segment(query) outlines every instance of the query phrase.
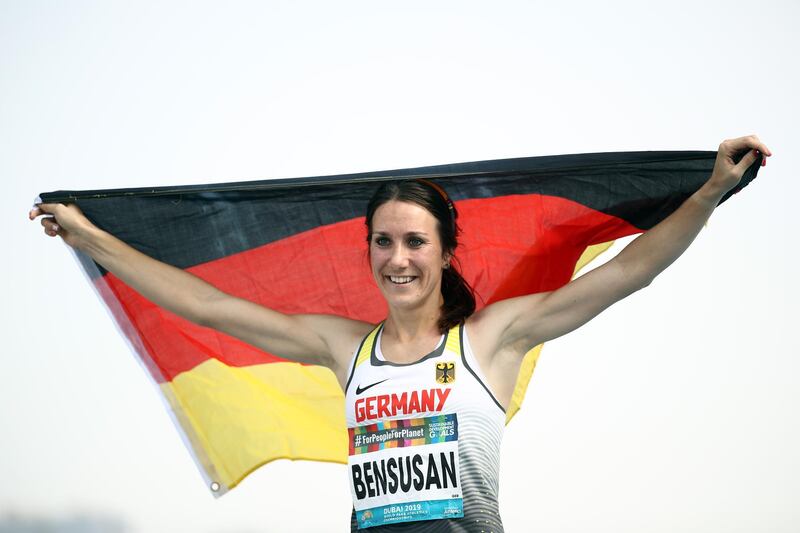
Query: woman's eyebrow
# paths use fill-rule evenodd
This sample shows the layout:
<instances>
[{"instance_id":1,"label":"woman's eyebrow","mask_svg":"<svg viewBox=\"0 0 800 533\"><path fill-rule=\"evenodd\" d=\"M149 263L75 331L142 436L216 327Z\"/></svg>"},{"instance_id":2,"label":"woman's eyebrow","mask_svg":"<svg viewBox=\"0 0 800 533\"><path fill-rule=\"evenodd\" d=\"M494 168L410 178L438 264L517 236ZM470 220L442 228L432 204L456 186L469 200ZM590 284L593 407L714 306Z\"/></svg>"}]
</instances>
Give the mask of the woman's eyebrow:
<instances>
[{"instance_id":1,"label":"woman's eyebrow","mask_svg":"<svg viewBox=\"0 0 800 533\"><path fill-rule=\"evenodd\" d=\"M419 236L428 237L428 233L424 231L412 230L401 234L404 236ZM387 231L381 230L374 230L372 234L374 235L389 236L393 234Z\"/></svg>"}]
</instances>

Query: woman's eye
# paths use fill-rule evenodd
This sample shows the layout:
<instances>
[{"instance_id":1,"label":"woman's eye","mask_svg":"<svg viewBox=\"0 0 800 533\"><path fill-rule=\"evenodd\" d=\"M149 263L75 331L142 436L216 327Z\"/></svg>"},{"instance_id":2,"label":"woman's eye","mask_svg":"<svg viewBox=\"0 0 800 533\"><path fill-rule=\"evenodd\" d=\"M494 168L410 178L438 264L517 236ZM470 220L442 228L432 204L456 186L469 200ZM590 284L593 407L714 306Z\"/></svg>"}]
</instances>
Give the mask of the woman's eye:
<instances>
[{"instance_id":1,"label":"woman's eye","mask_svg":"<svg viewBox=\"0 0 800 533\"><path fill-rule=\"evenodd\" d=\"M410 239L409 239L408 243L410 247L415 248L421 246L425 242L418 238L412 238Z\"/></svg>"},{"instance_id":2,"label":"woman's eye","mask_svg":"<svg viewBox=\"0 0 800 533\"><path fill-rule=\"evenodd\" d=\"M384 237L377 237L374 242L378 246L387 246L390 242L388 238Z\"/></svg>"}]
</instances>

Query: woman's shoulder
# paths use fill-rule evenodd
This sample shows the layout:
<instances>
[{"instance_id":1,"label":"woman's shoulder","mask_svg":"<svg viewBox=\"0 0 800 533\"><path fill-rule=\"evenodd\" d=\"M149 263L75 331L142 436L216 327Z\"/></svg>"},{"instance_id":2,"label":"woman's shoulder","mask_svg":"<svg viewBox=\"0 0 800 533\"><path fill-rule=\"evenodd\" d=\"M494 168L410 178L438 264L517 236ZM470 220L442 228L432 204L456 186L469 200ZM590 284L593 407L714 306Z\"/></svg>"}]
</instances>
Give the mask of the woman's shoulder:
<instances>
[{"instance_id":1,"label":"woman's shoulder","mask_svg":"<svg viewBox=\"0 0 800 533\"><path fill-rule=\"evenodd\" d=\"M535 309L548 293L543 292L534 294L515 297L497 301L489 304L472 314L466 321L467 326L478 335L501 336L521 314L528 313Z\"/></svg>"},{"instance_id":2,"label":"woman's shoulder","mask_svg":"<svg viewBox=\"0 0 800 533\"><path fill-rule=\"evenodd\" d=\"M541 308L541 303L548 293L539 293L501 300L487 305L469 317L466 321L470 342L474 345L480 347L481 352L491 360L493 354L501 352L510 352L523 354L533 347L528 339L520 339L519 330L522 322L533 320Z\"/></svg>"},{"instance_id":3,"label":"woman's shoulder","mask_svg":"<svg viewBox=\"0 0 800 533\"><path fill-rule=\"evenodd\" d=\"M327 365L333 370L343 388L346 377L346 372L353 355L360 345L363 339L375 329L377 325L368 322L335 315L302 315L301 320L318 335L326 346L331 359Z\"/></svg>"},{"instance_id":4,"label":"woman's shoulder","mask_svg":"<svg viewBox=\"0 0 800 533\"><path fill-rule=\"evenodd\" d=\"M311 324L313 329L323 336L329 344L338 344L340 343L351 344L355 341L359 342L367 335L376 328L377 324L337 315L305 315L304 318Z\"/></svg>"}]
</instances>

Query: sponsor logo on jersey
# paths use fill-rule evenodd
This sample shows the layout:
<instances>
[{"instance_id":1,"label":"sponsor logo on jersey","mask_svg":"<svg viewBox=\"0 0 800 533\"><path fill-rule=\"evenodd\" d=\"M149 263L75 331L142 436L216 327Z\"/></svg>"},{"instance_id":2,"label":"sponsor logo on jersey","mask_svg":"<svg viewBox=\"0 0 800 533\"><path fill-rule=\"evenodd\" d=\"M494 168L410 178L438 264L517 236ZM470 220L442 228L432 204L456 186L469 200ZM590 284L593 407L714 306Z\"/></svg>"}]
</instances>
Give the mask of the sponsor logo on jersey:
<instances>
[{"instance_id":1,"label":"sponsor logo on jersey","mask_svg":"<svg viewBox=\"0 0 800 533\"><path fill-rule=\"evenodd\" d=\"M388 394L358 398L355 403L355 413L356 421L360 423L366 420L374 420L416 414L441 412L452 389L431 388L423 390L416 390L399 394Z\"/></svg>"},{"instance_id":2,"label":"sponsor logo on jersey","mask_svg":"<svg viewBox=\"0 0 800 533\"><path fill-rule=\"evenodd\" d=\"M449 384L455 381L455 362L440 362L436 364L435 371L435 378L437 383L444 384Z\"/></svg>"},{"instance_id":3,"label":"sponsor logo on jersey","mask_svg":"<svg viewBox=\"0 0 800 533\"><path fill-rule=\"evenodd\" d=\"M370 388L382 383L388 380L390 378L387 378L368 385L364 387L358 386L357 385L356 391L356 395L359 395Z\"/></svg>"}]
</instances>

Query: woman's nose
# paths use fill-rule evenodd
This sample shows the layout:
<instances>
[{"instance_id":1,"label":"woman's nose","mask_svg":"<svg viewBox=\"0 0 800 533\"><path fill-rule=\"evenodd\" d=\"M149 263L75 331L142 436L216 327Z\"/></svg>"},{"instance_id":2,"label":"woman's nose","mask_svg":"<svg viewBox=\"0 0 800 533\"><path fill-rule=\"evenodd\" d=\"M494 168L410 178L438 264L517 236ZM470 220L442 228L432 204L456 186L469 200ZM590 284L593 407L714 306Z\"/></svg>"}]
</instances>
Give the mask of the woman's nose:
<instances>
[{"instance_id":1,"label":"woman's nose","mask_svg":"<svg viewBox=\"0 0 800 533\"><path fill-rule=\"evenodd\" d=\"M407 251L404 246L400 245L393 246L391 257L390 259L392 266L401 267L407 266L408 262L408 256Z\"/></svg>"}]
</instances>

